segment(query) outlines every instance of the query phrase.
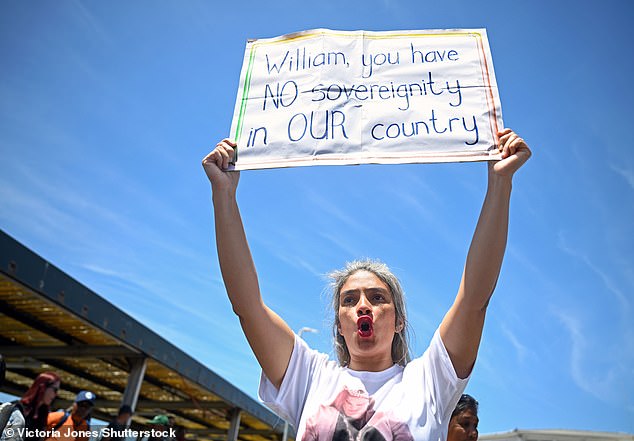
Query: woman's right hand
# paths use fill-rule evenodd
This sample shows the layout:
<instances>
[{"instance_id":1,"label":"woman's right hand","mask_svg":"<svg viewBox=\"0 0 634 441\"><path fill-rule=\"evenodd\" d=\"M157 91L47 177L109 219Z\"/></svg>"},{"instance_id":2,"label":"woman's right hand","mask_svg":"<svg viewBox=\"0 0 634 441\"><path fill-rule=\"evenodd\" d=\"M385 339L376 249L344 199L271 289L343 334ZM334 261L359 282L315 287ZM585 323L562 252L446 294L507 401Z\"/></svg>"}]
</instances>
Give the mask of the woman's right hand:
<instances>
[{"instance_id":1,"label":"woman's right hand","mask_svg":"<svg viewBox=\"0 0 634 441\"><path fill-rule=\"evenodd\" d=\"M238 145L230 139L225 138L216 145L215 149L202 160L202 164L207 176L210 181L214 191L221 190L230 190L234 191L237 187L240 173L238 171L226 172L235 155L235 147Z\"/></svg>"},{"instance_id":2,"label":"woman's right hand","mask_svg":"<svg viewBox=\"0 0 634 441\"><path fill-rule=\"evenodd\" d=\"M231 162L235 157L236 143L229 139L224 139L218 143L213 151L203 159L202 165L212 185L216 247L222 276L233 310L240 319L240 323L249 343L265 374L275 387L279 389L287 369L294 345L294 333L280 317L267 307L261 297L256 269L248 245L235 194L239 178L239 171L227 171Z\"/></svg>"}]
</instances>

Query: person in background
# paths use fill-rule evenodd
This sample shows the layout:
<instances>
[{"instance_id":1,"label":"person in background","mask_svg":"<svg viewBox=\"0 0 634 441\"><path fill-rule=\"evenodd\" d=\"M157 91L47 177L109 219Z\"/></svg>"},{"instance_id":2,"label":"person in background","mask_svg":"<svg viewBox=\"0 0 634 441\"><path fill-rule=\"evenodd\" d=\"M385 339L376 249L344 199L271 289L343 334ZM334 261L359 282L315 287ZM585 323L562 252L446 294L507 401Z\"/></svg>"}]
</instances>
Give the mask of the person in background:
<instances>
[{"instance_id":1,"label":"person in background","mask_svg":"<svg viewBox=\"0 0 634 441\"><path fill-rule=\"evenodd\" d=\"M460 398L451 416L448 429L447 441L477 441L479 435L478 430L478 425L479 421L478 414L478 402L471 396L467 394L463 394Z\"/></svg>"},{"instance_id":2,"label":"person in background","mask_svg":"<svg viewBox=\"0 0 634 441\"><path fill-rule=\"evenodd\" d=\"M87 433L90 429L89 421L91 412L94 406L96 395L89 391L80 391L77 395L75 401L71 407L65 411L58 411L49 414L47 421L47 430L52 431L54 430L59 432L59 436L51 436L45 441L88 441ZM81 432L80 436L75 437L74 434Z\"/></svg>"},{"instance_id":3,"label":"person in background","mask_svg":"<svg viewBox=\"0 0 634 441\"><path fill-rule=\"evenodd\" d=\"M14 402L6 402L1 404L0 405L0 439L3 441L18 441L21 439L18 434L16 434L18 427L24 427L24 422L19 410ZM3 356L0 353L0 385L3 385L6 374L6 363ZM4 430L7 425L10 430L5 435ZM11 420L11 424L9 424L9 420Z\"/></svg>"},{"instance_id":4,"label":"person in background","mask_svg":"<svg viewBox=\"0 0 634 441\"><path fill-rule=\"evenodd\" d=\"M119 409L118 414L106 427L109 431L109 433L118 432L122 432L128 427L129 421L133 414L132 407L124 403ZM100 441L121 441L125 438L118 436L103 436Z\"/></svg>"},{"instance_id":5,"label":"person in background","mask_svg":"<svg viewBox=\"0 0 634 441\"><path fill-rule=\"evenodd\" d=\"M36 431L43 432L46 427L47 417L52 403L56 396L61 384L59 376L53 372L44 372L37 376L30 387L19 400L12 402L14 408L7 422L0 439L2 441L41 441L41 437L38 437ZM22 428L26 429L23 438L20 434Z\"/></svg>"},{"instance_id":6,"label":"person in background","mask_svg":"<svg viewBox=\"0 0 634 441\"><path fill-rule=\"evenodd\" d=\"M153 419L148 422L148 424L153 432L147 439L147 441L163 441L169 437L164 436L160 436L167 434L170 426L168 417L165 415L156 415Z\"/></svg>"},{"instance_id":7,"label":"person in background","mask_svg":"<svg viewBox=\"0 0 634 441\"><path fill-rule=\"evenodd\" d=\"M185 427L180 425L176 425L175 428L175 435L174 439L177 441L185 441L186 437L186 431Z\"/></svg>"},{"instance_id":8,"label":"person in background","mask_svg":"<svg viewBox=\"0 0 634 441\"><path fill-rule=\"evenodd\" d=\"M176 423L175 417L172 415L167 415L168 417L169 424L168 429L173 429L169 432L172 433L175 431ZM174 441L176 437L172 437L171 435L166 438L166 441Z\"/></svg>"}]
</instances>

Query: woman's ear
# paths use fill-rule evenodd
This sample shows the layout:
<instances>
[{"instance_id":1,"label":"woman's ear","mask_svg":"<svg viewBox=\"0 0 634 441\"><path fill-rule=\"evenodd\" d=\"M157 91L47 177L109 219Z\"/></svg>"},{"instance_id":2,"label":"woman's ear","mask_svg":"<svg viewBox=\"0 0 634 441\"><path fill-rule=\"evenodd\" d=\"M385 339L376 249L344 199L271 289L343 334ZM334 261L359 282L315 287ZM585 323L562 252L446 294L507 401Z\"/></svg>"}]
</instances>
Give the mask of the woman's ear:
<instances>
[{"instance_id":1,"label":"woman's ear","mask_svg":"<svg viewBox=\"0 0 634 441\"><path fill-rule=\"evenodd\" d=\"M398 334L399 333L404 329L404 325L402 321L403 320L399 320L397 324L396 325L395 330Z\"/></svg>"}]
</instances>

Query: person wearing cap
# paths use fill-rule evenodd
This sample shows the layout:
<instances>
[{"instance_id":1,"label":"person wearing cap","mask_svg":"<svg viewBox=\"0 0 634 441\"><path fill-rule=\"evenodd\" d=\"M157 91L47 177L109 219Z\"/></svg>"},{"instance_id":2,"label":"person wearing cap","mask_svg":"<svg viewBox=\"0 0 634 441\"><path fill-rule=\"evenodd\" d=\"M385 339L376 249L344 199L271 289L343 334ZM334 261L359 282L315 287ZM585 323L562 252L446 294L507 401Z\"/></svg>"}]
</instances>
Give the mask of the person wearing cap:
<instances>
[{"instance_id":1,"label":"person wearing cap","mask_svg":"<svg viewBox=\"0 0 634 441\"><path fill-rule=\"evenodd\" d=\"M88 441L90 426L89 427L90 414L94 406L96 396L93 392L87 391L80 391L77 395L73 405L65 411L61 411L53 412L48 415L47 426L47 431L57 431L59 436L51 436L45 441ZM80 436L75 437L76 434Z\"/></svg>"},{"instance_id":2,"label":"person wearing cap","mask_svg":"<svg viewBox=\"0 0 634 441\"><path fill-rule=\"evenodd\" d=\"M118 414L106 427L106 434L110 434L112 436L107 436L105 435L101 437L101 441L122 441L125 437L121 436L117 436L117 432L122 432L128 427L129 421L133 414L132 407L124 403L119 409Z\"/></svg>"},{"instance_id":3,"label":"person wearing cap","mask_svg":"<svg viewBox=\"0 0 634 441\"><path fill-rule=\"evenodd\" d=\"M160 414L162 415L157 415L153 417L154 418L147 423L147 424L157 426L162 429L168 426L169 426L169 418L165 415ZM158 427L153 427L156 428Z\"/></svg>"},{"instance_id":4,"label":"person wearing cap","mask_svg":"<svg viewBox=\"0 0 634 441\"><path fill-rule=\"evenodd\" d=\"M167 415L157 415L147 423L154 432L147 438L147 441L165 441L168 437L158 435L161 433L167 433L170 424Z\"/></svg>"}]
</instances>

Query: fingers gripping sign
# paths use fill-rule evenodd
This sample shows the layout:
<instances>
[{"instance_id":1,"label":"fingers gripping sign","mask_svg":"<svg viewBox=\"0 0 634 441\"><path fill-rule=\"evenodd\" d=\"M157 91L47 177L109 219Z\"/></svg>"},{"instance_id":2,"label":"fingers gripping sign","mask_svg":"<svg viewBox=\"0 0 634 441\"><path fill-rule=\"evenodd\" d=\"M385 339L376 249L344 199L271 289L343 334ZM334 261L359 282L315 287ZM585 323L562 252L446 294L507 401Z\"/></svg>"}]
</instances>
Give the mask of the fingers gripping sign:
<instances>
[{"instance_id":1,"label":"fingers gripping sign","mask_svg":"<svg viewBox=\"0 0 634 441\"><path fill-rule=\"evenodd\" d=\"M214 189L221 189L226 188L231 189L235 189L237 185L239 177L239 172L234 171L230 171L230 166L233 165L233 160L235 156L235 149L237 145L233 140L226 138L217 144L215 148L203 159L202 164L207 176L211 183Z\"/></svg>"},{"instance_id":2,"label":"fingers gripping sign","mask_svg":"<svg viewBox=\"0 0 634 441\"><path fill-rule=\"evenodd\" d=\"M511 129L506 128L498 132L499 142L498 148L501 154L501 160L496 162L490 162L490 171L499 176L511 178L514 174L531 156L531 151L526 142Z\"/></svg>"},{"instance_id":3,"label":"fingers gripping sign","mask_svg":"<svg viewBox=\"0 0 634 441\"><path fill-rule=\"evenodd\" d=\"M213 163L221 170L227 170L233 159L235 152L236 143L226 137L216 145L216 148L203 159L203 165L206 171L208 170L207 166Z\"/></svg>"}]
</instances>

